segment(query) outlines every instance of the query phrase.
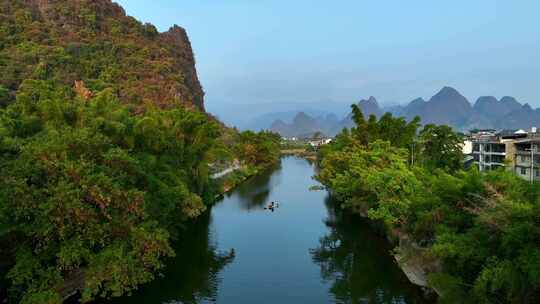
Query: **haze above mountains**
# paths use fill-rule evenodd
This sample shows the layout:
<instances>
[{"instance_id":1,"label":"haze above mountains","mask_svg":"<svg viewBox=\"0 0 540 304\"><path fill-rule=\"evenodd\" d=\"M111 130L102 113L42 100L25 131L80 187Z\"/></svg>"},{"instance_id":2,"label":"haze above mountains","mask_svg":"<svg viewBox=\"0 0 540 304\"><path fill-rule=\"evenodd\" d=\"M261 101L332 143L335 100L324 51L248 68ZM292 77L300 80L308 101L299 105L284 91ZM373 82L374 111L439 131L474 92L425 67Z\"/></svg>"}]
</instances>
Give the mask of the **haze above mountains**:
<instances>
[{"instance_id":1,"label":"haze above mountains","mask_svg":"<svg viewBox=\"0 0 540 304\"><path fill-rule=\"evenodd\" d=\"M513 97L507 96L498 99L492 96L483 96L478 98L474 104L452 87L445 87L427 101L422 98L417 98L405 105L382 107L374 97L362 100L358 104L366 117L372 114L379 117L388 111L395 116L401 116L409 120L420 115L423 124L446 124L461 132L476 128L483 129L489 128L498 129L529 129L534 126L540 126L540 108L534 109L528 104L522 104ZM283 136L307 136L316 132L322 132L327 135L333 136L345 127L353 126L350 114L346 116L342 113L349 110L347 106L343 105L344 109L341 114L336 114L331 111L317 110L304 110L281 112L270 112L264 115L256 117L252 121L240 128L259 130L259 129L269 129L279 133ZM311 105L307 104L306 109Z\"/></svg>"}]
</instances>

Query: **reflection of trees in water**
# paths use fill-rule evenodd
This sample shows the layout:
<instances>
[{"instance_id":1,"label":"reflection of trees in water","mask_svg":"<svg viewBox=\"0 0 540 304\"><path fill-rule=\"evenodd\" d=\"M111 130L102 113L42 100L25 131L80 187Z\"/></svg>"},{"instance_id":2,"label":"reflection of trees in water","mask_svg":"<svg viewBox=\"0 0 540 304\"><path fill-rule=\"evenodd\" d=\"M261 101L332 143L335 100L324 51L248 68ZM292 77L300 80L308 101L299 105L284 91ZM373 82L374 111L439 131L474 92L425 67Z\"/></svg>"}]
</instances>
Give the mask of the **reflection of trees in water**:
<instances>
[{"instance_id":1,"label":"reflection of trees in water","mask_svg":"<svg viewBox=\"0 0 540 304\"><path fill-rule=\"evenodd\" d=\"M326 203L328 211L328 216L324 223L329 229L329 233L321 238L318 247L311 250L312 260L321 267L321 277L327 282L331 283L330 293L334 296L337 303L424 303L420 290L409 284L404 275L394 264L388 253L390 249L383 238L378 236L360 219L335 208L331 198L327 198Z\"/></svg>"},{"instance_id":2,"label":"reflection of trees in water","mask_svg":"<svg viewBox=\"0 0 540 304\"><path fill-rule=\"evenodd\" d=\"M235 256L234 248L227 252L218 252L215 244L212 243L210 228L211 217L209 211L194 222L188 225L187 229L182 234L181 240L174 246L176 257L167 261L162 277L147 285L143 286L132 296L105 302L104 303L179 303L187 304L206 303L214 303L217 299L218 290L220 282L219 273L223 268L234 260Z\"/></svg>"},{"instance_id":3,"label":"reflection of trees in water","mask_svg":"<svg viewBox=\"0 0 540 304\"><path fill-rule=\"evenodd\" d=\"M218 274L223 268L234 260L235 254L234 249L228 252L218 252L215 244L211 244L210 225L211 218L209 212L199 219L184 233L185 237L175 249L177 256L174 260L174 265L166 265L173 268L169 271L167 271L170 275L165 274L164 280L171 280L176 283L171 291L171 299L180 300L185 304L192 303L200 303L205 300L216 301L220 281Z\"/></svg>"},{"instance_id":4,"label":"reflection of trees in water","mask_svg":"<svg viewBox=\"0 0 540 304\"><path fill-rule=\"evenodd\" d=\"M269 169L264 173L253 177L245 183L239 186L233 194L237 195L240 208L244 210L261 209L268 203L268 197L270 196L271 190L280 182L281 166L280 164Z\"/></svg>"}]
</instances>

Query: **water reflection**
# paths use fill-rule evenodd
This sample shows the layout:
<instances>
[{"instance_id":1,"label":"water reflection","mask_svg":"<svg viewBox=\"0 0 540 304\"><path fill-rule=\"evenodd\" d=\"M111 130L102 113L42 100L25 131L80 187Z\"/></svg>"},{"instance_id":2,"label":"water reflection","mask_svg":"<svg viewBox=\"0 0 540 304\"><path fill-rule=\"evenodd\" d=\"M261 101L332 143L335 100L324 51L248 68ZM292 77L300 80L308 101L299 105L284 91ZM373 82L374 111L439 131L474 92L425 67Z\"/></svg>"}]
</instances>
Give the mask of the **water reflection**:
<instances>
[{"instance_id":1,"label":"water reflection","mask_svg":"<svg viewBox=\"0 0 540 304\"><path fill-rule=\"evenodd\" d=\"M260 174L250 179L249 183L249 187L238 187L234 192L238 200L238 205L242 210L249 211L263 209L268 202L268 199L273 189L280 184L282 170L280 165L277 165L269 170L273 174Z\"/></svg>"},{"instance_id":2,"label":"water reflection","mask_svg":"<svg viewBox=\"0 0 540 304\"><path fill-rule=\"evenodd\" d=\"M283 169L279 168L253 178L238 187L212 208L211 214L199 219L189 230L181 234L183 238L175 248L178 257L168 261L164 277L146 286L132 296L101 303L129 303L172 304L213 303L236 304L289 304L306 303L315 304L338 303L426 303L420 295L420 290L409 283L404 275L396 266L388 253L390 249L385 239L376 235L373 230L358 218L339 212L325 191L310 191L309 187L318 184L311 179L315 168L303 159L289 157L282 160ZM264 205L272 200L280 203L279 213L263 212ZM219 253L217 247L225 252Z\"/></svg>"},{"instance_id":3,"label":"water reflection","mask_svg":"<svg viewBox=\"0 0 540 304\"><path fill-rule=\"evenodd\" d=\"M105 303L180 303L184 304L213 303L217 301L218 288L220 283L219 272L236 258L234 248L227 252L217 252L217 246L213 242L210 228L211 216L207 213L189 226L183 235L182 239L175 246L176 257L167 261L166 268L162 277L149 284L144 286L130 297L125 297L102 302Z\"/></svg>"},{"instance_id":4,"label":"water reflection","mask_svg":"<svg viewBox=\"0 0 540 304\"><path fill-rule=\"evenodd\" d=\"M314 263L320 266L322 279L330 284L330 292L337 303L426 303L419 289L412 286L407 282L405 277L395 265L389 254L390 248L384 239L374 233L367 223L358 217L336 208L331 197L327 197L325 201L328 213L325 223L329 230L327 234L320 238L318 247L310 250Z\"/></svg>"}]
</instances>

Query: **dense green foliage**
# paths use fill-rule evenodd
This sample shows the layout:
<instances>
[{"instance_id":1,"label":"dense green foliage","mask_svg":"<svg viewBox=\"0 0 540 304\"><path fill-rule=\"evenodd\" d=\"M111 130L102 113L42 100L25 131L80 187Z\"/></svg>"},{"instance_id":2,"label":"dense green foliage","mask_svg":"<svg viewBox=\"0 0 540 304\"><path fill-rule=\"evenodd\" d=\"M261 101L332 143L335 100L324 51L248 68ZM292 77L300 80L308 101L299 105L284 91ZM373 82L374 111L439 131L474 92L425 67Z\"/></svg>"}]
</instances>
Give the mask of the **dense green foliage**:
<instances>
[{"instance_id":1,"label":"dense green foliage","mask_svg":"<svg viewBox=\"0 0 540 304\"><path fill-rule=\"evenodd\" d=\"M248 168L261 168L279 160L279 136L266 132L233 134L228 148L220 136L222 128L207 118L205 114L182 109L162 110L149 106L143 114L134 115L107 89L88 100L45 81L27 80L21 85L15 102L0 113L0 208L0 241L3 245L0 254L5 259L12 259L12 267L6 277L12 282L11 297L22 298L22 303L56 303L70 291L81 288L83 301L99 296L117 296L135 289L137 285L152 280L156 270L162 267L162 257L174 255L169 241L179 234L182 223L201 214L220 190L210 178L209 164L216 161L216 156L227 155L224 159L239 158ZM8 246L11 242L19 246Z\"/></svg>"},{"instance_id":2,"label":"dense green foliage","mask_svg":"<svg viewBox=\"0 0 540 304\"><path fill-rule=\"evenodd\" d=\"M153 278L153 271L162 267L161 257L173 255L169 242L170 236L177 233L178 224L187 219L196 217L205 210L204 200L212 197L212 189L208 174L208 165L220 131L217 124L210 122L204 114L180 109L164 111L151 108L142 115L133 116L108 89L88 101L75 97L47 82L34 80L24 82L18 92L16 102L1 113L0 120L0 217L0 239L18 246L2 246L5 255L15 256L14 265L8 273L16 293L23 293L23 303L55 303L65 286L80 278L84 269L83 292L84 301L99 295L119 295Z\"/></svg>"},{"instance_id":3,"label":"dense green foliage","mask_svg":"<svg viewBox=\"0 0 540 304\"><path fill-rule=\"evenodd\" d=\"M453 131L449 126L443 125L438 126L429 124L424 127L419 136L419 146L421 149L418 154L419 161L423 162L422 165L431 169L441 168L451 172L459 170L462 166L463 155L462 154L462 137Z\"/></svg>"},{"instance_id":4,"label":"dense green foliage","mask_svg":"<svg viewBox=\"0 0 540 304\"><path fill-rule=\"evenodd\" d=\"M365 140L370 134L357 127L349 133L345 131L330 145L323 150L321 168L318 179L333 191L344 207L384 223L389 233L403 241L408 240L423 247L424 260L439 260L439 266L432 269L431 283L444 293L441 300L450 303L535 303L540 295L540 186L530 184L508 171L497 171L481 174L475 170L467 171L460 170L459 137L446 127L426 125L414 141L419 143L418 156L421 161L411 165L409 151L395 140L389 141L387 135L377 135L375 141ZM355 121L362 123L361 113L355 113ZM378 126L379 131L386 128Z\"/></svg>"},{"instance_id":5,"label":"dense green foliage","mask_svg":"<svg viewBox=\"0 0 540 304\"><path fill-rule=\"evenodd\" d=\"M25 303L60 303L63 298L78 290L84 302L97 297L117 296L132 291L141 283L149 282L163 265L164 257L172 256L171 241L181 237L185 222L201 215L222 189L217 181L211 179L211 172L219 163L225 167L238 158L250 173L279 159L279 138L269 133L241 133L224 127L203 112L203 93L197 78L194 59L188 37L183 29L175 26L165 33L158 33L154 26L141 23L125 14L121 7L108 0L0 0L0 146L0 299L9 288L9 301Z\"/></svg>"},{"instance_id":6,"label":"dense green foliage","mask_svg":"<svg viewBox=\"0 0 540 304\"><path fill-rule=\"evenodd\" d=\"M167 108L176 105L194 105L202 109L202 90L197 79L191 47L183 29L176 27L165 33L159 33L152 24L144 24L126 15L122 8L108 0L0 0L0 83L0 106L15 100L16 92L23 81L28 79L53 81L57 85L72 87L75 81L83 81L91 91L100 91L106 88L112 89L122 102L141 107L148 102Z\"/></svg>"},{"instance_id":7,"label":"dense green foliage","mask_svg":"<svg viewBox=\"0 0 540 304\"><path fill-rule=\"evenodd\" d=\"M274 164L280 159L280 147L281 137L279 134L266 131L261 131L257 133L250 131L245 131L240 134L235 149L235 154L243 161L249 165L266 167L269 164Z\"/></svg>"},{"instance_id":8,"label":"dense green foliage","mask_svg":"<svg viewBox=\"0 0 540 304\"><path fill-rule=\"evenodd\" d=\"M419 126L420 118L416 116L411 122L407 122L403 117L393 117L391 113L386 113L377 121L376 115L370 115L368 120L366 121L362 112L357 105L352 105L353 120L356 126L351 131L354 138L360 143L364 145L377 140L389 141L393 146L402 147L409 147L412 143Z\"/></svg>"}]
</instances>

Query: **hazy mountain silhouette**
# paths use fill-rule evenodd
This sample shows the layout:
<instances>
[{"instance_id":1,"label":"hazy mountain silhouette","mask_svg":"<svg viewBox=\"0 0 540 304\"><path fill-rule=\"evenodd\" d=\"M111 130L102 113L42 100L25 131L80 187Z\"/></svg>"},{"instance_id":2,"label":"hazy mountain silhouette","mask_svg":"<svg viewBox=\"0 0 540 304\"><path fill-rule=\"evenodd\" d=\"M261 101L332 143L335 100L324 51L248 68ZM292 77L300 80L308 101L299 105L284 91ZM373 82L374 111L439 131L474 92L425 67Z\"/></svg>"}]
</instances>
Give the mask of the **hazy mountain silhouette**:
<instances>
[{"instance_id":1,"label":"hazy mountain silhouette","mask_svg":"<svg viewBox=\"0 0 540 304\"><path fill-rule=\"evenodd\" d=\"M528 129L531 127L540 125L540 110L533 110L529 105L523 105L514 98L509 96L505 96L499 100L492 96L485 96L479 97L473 107L468 100L455 89L450 87L445 87L435 95L428 102L420 98L414 100L404 107L399 108L391 112L396 115L403 116L410 120L417 115L421 117L423 124L433 123L449 125L458 130L463 131L475 128L516 129Z\"/></svg>"},{"instance_id":2,"label":"hazy mountain silhouette","mask_svg":"<svg viewBox=\"0 0 540 304\"><path fill-rule=\"evenodd\" d=\"M325 116L321 116L313 117L303 112L299 112L292 122L289 124L280 119L277 120L271 125L270 130L279 133L283 136L291 137L294 136L303 136L317 132L321 132L326 135L335 135L345 127L349 128L353 126L353 124L350 113L346 118L339 120L335 114L329 114ZM379 117L384 113L377 101L373 96L368 99L359 101L358 105L366 116L373 114Z\"/></svg>"},{"instance_id":3,"label":"hazy mountain silhouette","mask_svg":"<svg viewBox=\"0 0 540 304\"><path fill-rule=\"evenodd\" d=\"M506 96L499 100L492 96L485 96L479 97L473 106L461 93L451 87L444 87L427 101L422 98L418 98L405 105L394 106L387 108L381 108L376 99L372 97L360 101L358 105L366 117L373 114L379 117L385 112L390 112L396 116L402 116L409 120L420 115L423 124L446 124L460 131L466 131L475 128L518 129L529 129L534 126L540 126L540 109L534 109L528 104L522 104L512 97ZM314 117L304 113L299 113L291 123L275 120L270 129L285 136L296 136L309 133L320 132L329 135L335 135L345 127L349 128L353 126L350 114L342 120L338 120L334 115L320 116Z\"/></svg>"},{"instance_id":4,"label":"hazy mountain silhouette","mask_svg":"<svg viewBox=\"0 0 540 304\"><path fill-rule=\"evenodd\" d=\"M367 99L368 100L364 99L357 103L359 107L363 113L366 118L372 115L379 117L384 113L383 109L379 105L375 97L372 96ZM340 131L345 127L349 128L354 126L352 119L352 114L350 114L334 129L335 133Z\"/></svg>"},{"instance_id":5,"label":"hazy mountain silhouette","mask_svg":"<svg viewBox=\"0 0 540 304\"><path fill-rule=\"evenodd\" d=\"M287 123L280 119L273 122L270 128L273 131L287 137L297 137L301 136L305 137L318 132L331 135L332 129L340 122L335 114L330 114L323 116L313 117L303 112L299 112L294 118L291 123Z\"/></svg>"}]
</instances>

